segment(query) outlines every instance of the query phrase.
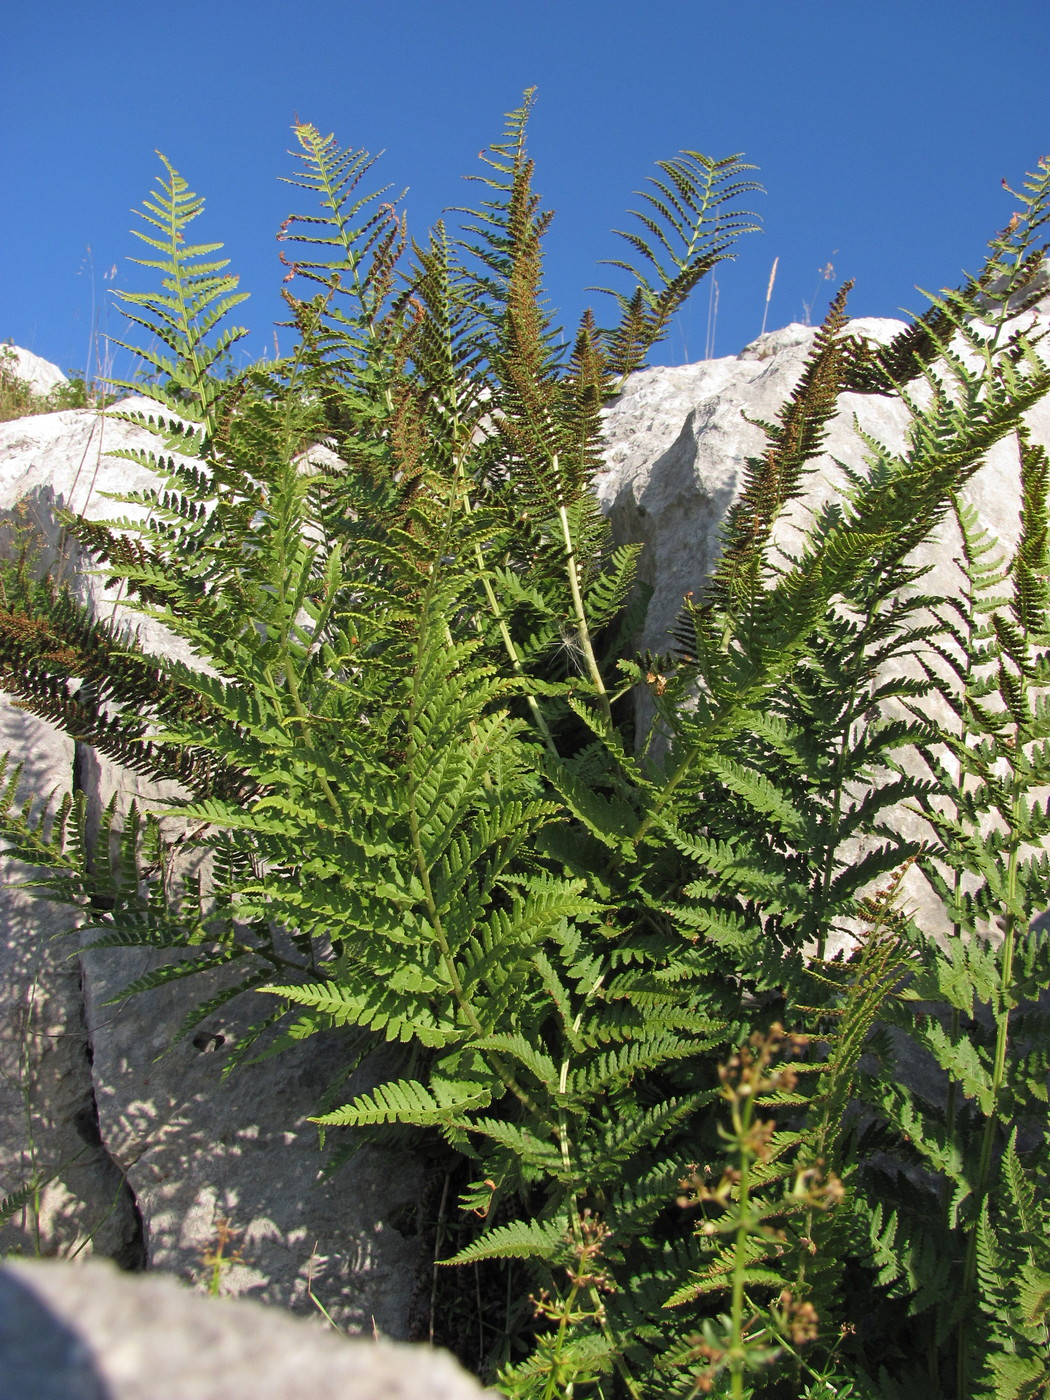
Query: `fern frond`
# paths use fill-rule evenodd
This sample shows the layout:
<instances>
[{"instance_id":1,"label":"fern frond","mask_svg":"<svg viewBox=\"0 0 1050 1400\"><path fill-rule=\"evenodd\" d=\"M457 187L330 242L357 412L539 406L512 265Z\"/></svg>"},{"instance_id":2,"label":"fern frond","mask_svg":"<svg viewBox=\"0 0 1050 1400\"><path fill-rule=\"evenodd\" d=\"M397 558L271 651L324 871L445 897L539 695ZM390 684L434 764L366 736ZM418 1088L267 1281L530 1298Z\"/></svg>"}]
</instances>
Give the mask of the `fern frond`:
<instances>
[{"instance_id":1,"label":"fern frond","mask_svg":"<svg viewBox=\"0 0 1050 1400\"><path fill-rule=\"evenodd\" d=\"M451 1258L439 1261L443 1264L461 1265L475 1263L488 1258L540 1258L552 1263L562 1256L569 1257L571 1240L567 1235L564 1223L556 1221L515 1221L494 1228Z\"/></svg>"},{"instance_id":2,"label":"fern frond","mask_svg":"<svg viewBox=\"0 0 1050 1400\"><path fill-rule=\"evenodd\" d=\"M746 175L755 168L742 162L739 154L717 160L694 151L683 151L672 160L656 162L662 176L650 179L651 192L639 192L644 204L640 211L632 211L643 232L616 232L631 248L636 261L607 260L607 264L627 272L636 284L630 294L599 289L614 297L620 309L620 325L604 333L608 372L622 383L626 376L643 367L648 350L665 336L672 318L701 279L722 262L735 256L730 251L738 235L759 230L753 214L740 208L737 201L762 189Z\"/></svg>"},{"instance_id":3,"label":"fern frond","mask_svg":"<svg viewBox=\"0 0 1050 1400\"><path fill-rule=\"evenodd\" d=\"M206 338L233 308L247 300L247 293L237 291L238 278L224 272L230 261L211 258L222 243L192 244L186 242L188 226L203 213L204 203L163 155L159 155L168 179L162 178L138 215L155 233L134 230L138 238L161 256L132 260L161 274L162 292L118 293L126 319L141 327L160 349L133 347L121 341L115 342L147 362L163 378L150 391L178 417L187 418L213 432L218 426L221 401L228 387L213 371L232 346L248 332L241 328L225 329L212 344ZM134 391L139 386L122 380L119 386Z\"/></svg>"},{"instance_id":4,"label":"fern frond","mask_svg":"<svg viewBox=\"0 0 1050 1400\"><path fill-rule=\"evenodd\" d=\"M464 1114L471 1110L487 1107L491 1102L491 1091L476 1087L460 1095L449 1094L442 1103L419 1081L400 1080L379 1087L370 1093L361 1096L339 1109L312 1119L323 1126L359 1126L378 1123L403 1123L421 1127L462 1123Z\"/></svg>"}]
</instances>

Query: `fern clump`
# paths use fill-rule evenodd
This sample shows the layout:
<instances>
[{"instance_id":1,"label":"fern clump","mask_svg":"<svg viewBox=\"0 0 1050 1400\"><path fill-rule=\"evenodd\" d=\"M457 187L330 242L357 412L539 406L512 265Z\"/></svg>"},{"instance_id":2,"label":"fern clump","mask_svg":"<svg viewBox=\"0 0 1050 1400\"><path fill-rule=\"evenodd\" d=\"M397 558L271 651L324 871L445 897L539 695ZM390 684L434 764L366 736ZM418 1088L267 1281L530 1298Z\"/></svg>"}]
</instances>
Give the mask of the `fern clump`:
<instances>
[{"instance_id":1,"label":"fern clump","mask_svg":"<svg viewBox=\"0 0 1050 1400\"><path fill-rule=\"evenodd\" d=\"M1050 983L1044 934L1027 921L1045 883L1044 728L1047 457L1026 439L1023 414L1050 389L1050 369L1018 315L1036 275L1050 176L1041 166L983 272L886 347L851 341L840 292L726 522L721 558L705 596L687 600L665 656L638 657L633 645L646 609L634 548L616 544L589 487L602 450L601 409L662 336L683 299L753 225L749 165L687 152L663 164L642 209L608 327L589 311L566 346L543 300L543 211L525 141L530 93L484 161L478 206L417 244L371 179L371 158L298 121L296 189L315 203L281 227L293 352L231 375L219 371L240 332L222 325L242 298L215 245L191 240L202 204L170 164L143 212L160 291L125 296L129 318L151 337L155 450L134 455L158 484L131 498L139 518L65 519L70 536L203 664L149 654L52 584L20 588L0 612L0 679L25 705L138 771L181 783L177 811L209 878L178 881L155 813L110 811L93 839L81 799L19 809L7 786L2 831L12 853L44 870L37 888L76 907L98 946L146 945L180 954L131 990L222 966L240 975L187 1016L186 1031L232 995L255 995L260 1020L233 1060L351 1027L357 1055L384 1041L401 1048L392 1078L344 1102L337 1083L315 1115L337 1163L370 1137L395 1134L436 1151L459 1187L457 1247L441 1265L473 1265L509 1281L478 1369L519 1396L824 1393L846 1375L854 1393L939 1394L1036 1395L1045 1373L1045 1175L1032 1151L1046 1080L1039 995ZM909 408L911 434L900 453L871 440L844 496L817 510L793 555L776 549L778 521L801 494L845 392L897 395ZM1021 542L1011 563L991 563L964 490L992 445L1016 437L1023 494ZM951 514L963 530L969 593L954 603L927 593L913 554ZM949 1079L946 1104L929 1104L896 1073L890 1033L921 1042ZM918 870L938 895L956 933L944 946L909 919L900 888ZM893 814L903 802L926 821L930 839L905 839ZM953 721L931 719L934 694Z\"/></svg>"}]
</instances>

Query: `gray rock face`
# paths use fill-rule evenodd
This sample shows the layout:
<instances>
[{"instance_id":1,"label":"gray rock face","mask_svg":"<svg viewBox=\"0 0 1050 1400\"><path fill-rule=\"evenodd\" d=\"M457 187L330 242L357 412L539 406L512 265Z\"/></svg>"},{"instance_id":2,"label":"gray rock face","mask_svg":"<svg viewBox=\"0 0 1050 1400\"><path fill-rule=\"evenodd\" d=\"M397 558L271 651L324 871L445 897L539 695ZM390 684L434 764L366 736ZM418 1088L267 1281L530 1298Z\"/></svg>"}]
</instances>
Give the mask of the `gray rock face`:
<instances>
[{"instance_id":1,"label":"gray rock face","mask_svg":"<svg viewBox=\"0 0 1050 1400\"><path fill-rule=\"evenodd\" d=\"M162 444L147 429L91 409L73 409L0 423L0 518L10 519L17 507L19 525L32 529L39 552L58 578L98 614L133 627L145 646L163 649L192 665L192 653L154 621L130 613L120 605L120 589L106 588L104 579L80 563L76 548L69 543L54 513L59 505L94 520L114 518L144 519L145 508L107 500L105 492L139 492L155 487L158 481L148 467L111 455L118 451L157 452ZM148 398L126 399L116 411L155 415L162 410Z\"/></svg>"},{"instance_id":2,"label":"gray rock face","mask_svg":"<svg viewBox=\"0 0 1050 1400\"><path fill-rule=\"evenodd\" d=\"M446 1353L424 1346L409 1347L340 1337L315 1322L293 1318L252 1303L200 1297L165 1277L130 1277L99 1261L76 1267L60 1262L24 1261L0 1268L0 1400L480 1400L486 1392Z\"/></svg>"},{"instance_id":3,"label":"gray rock face","mask_svg":"<svg viewBox=\"0 0 1050 1400\"><path fill-rule=\"evenodd\" d=\"M59 936L71 927L71 911L39 899L16 885L34 872L5 859L0 866L0 1198L22 1192L24 1197L0 1227L0 1253L98 1252L133 1268L144 1262L141 1224L124 1175L102 1142L92 1073L91 1042L84 1014L82 970L75 947ZM0 707L0 746L25 759L20 796L40 795L70 787L74 743L35 717L4 702Z\"/></svg>"},{"instance_id":4,"label":"gray rock face","mask_svg":"<svg viewBox=\"0 0 1050 1400\"><path fill-rule=\"evenodd\" d=\"M796 383L815 332L798 324L767 335L739 355L676 368L655 368L633 375L605 415L606 469L596 480L598 498L620 541L645 544L639 575L654 589L641 645L658 652L666 647L668 634L688 593L699 593L718 559L720 526L741 488L746 458L759 450L763 434L742 417L772 419Z\"/></svg>"},{"instance_id":5,"label":"gray rock face","mask_svg":"<svg viewBox=\"0 0 1050 1400\"><path fill-rule=\"evenodd\" d=\"M759 454L764 442L762 430L746 420L772 420L797 382L817 330L794 323L760 338L739 355L679 368L655 368L632 376L619 398L605 411L606 467L596 481L598 497L620 540L646 544L640 572L654 590L641 646L661 651L687 592L700 593L718 557L720 526L741 488L747 457ZM839 463L860 466L865 449L857 427L897 451L903 447L909 418L903 403L876 396L845 394L830 429L824 454L815 461L804 493L779 524L773 543L789 550L797 542L811 512L840 492L845 480ZM1005 440L997 444L967 489L985 524L1009 547L1017 538L1019 500L1015 445ZM956 592L962 581L955 562L960 546L955 530L946 525L918 561L935 566L926 584L931 591ZM849 323L848 332L884 344L905 327L902 321L862 317ZM1027 417L1036 441L1050 443L1050 403L1044 398ZM1050 328L1050 306L1040 327Z\"/></svg>"}]
</instances>

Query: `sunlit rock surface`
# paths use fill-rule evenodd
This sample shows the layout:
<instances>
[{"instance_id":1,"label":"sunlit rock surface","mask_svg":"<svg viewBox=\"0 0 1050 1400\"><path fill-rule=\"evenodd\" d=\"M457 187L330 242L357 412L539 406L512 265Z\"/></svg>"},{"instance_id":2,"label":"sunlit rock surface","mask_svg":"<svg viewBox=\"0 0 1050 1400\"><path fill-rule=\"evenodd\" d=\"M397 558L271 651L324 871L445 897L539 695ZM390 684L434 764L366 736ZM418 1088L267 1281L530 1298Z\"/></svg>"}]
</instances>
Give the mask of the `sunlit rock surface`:
<instances>
[{"instance_id":1,"label":"sunlit rock surface","mask_svg":"<svg viewBox=\"0 0 1050 1400\"><path fill-rule=\"evenodd\" d=\"M53 389L67 382L67 378L58 367L30 351L16 346L0 343L0 370L27 384L35 394L46 395Z\"/></svg>"}]
</instances>

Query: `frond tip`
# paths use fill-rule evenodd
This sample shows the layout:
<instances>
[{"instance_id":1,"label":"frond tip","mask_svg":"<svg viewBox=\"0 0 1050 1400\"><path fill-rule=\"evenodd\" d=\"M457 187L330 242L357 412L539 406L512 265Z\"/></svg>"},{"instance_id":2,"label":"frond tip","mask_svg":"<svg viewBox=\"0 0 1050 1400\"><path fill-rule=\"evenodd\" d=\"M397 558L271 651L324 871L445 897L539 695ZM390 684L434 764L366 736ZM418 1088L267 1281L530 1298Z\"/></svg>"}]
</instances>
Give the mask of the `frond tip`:
<instances>
[{"instance_id":1,"label":"frond tip","mask_svg":"<svg viewBox=\"0 0 1050 1400\"><path fill-rule=\"evenodd\" d=\"M233 345L248 333L243 327L228 327L209 345L207 336L248 294L237 290L239 278L224 271L230 260L211 257L224 246L220 243L187 244L187 227L204 212L204 199L196 195L163 154L157 152L167 174L136 213L156 234L135 229L134 234L159 256L131 260L161 274L161 292L118 292L126 319L143 328L160 349L136 347L114 341L147 362L162 380L150 392L182 417L211 424L215 416L216 402L229 386L211 371ZM121 387L138 391L138 384L117 381Z\"/></svg>"},{"instance_id":2,"label":"frond tip","mask_svg":"<svg viewBox=\"0 0 1050 1400\"><path fill-rule=\"evenodd\" d=\"M695 151L683 150L675 159L656 162L664 178L651 177L652 191L638 191L645 207L630 211L643 227L641 232L614 230L636 254L635 261L612 259L605 262L628 273L636 285L630 294L599 288L615 298L621 312L618 326L605 332L611 374L622 378L643 366L646 351L664 337L672 318L698 283L719 263L735 256L730 249L741 234L759 231L758 216L738 207L738 200L762 189L758 183L742 177L756 167L743 163L739 153L717 160Z\"/></svg>"}]
</instances>

